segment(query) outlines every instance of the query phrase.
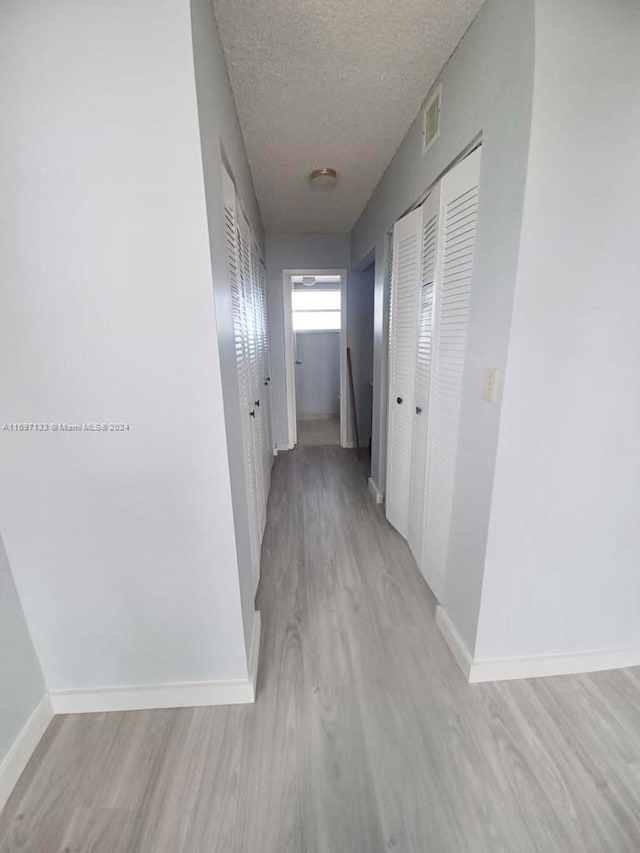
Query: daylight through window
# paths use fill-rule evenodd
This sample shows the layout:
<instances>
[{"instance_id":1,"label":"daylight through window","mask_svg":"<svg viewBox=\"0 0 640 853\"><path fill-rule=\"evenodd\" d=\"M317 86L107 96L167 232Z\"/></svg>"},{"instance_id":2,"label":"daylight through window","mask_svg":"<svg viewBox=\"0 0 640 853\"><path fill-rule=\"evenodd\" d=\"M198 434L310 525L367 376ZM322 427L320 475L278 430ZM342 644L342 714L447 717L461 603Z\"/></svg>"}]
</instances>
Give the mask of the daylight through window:
<instances>
[{"instance_id":1,"label":"daylight through window","mask_svg":"<svg viewBox=\"0 0 640 853\"><path fill-rule=\"evenodd\" d=\"M341 326L341 294L339 290L292 290L292 307L293 331L320 331L339 330Z\"/></svg>"}]
</instances>

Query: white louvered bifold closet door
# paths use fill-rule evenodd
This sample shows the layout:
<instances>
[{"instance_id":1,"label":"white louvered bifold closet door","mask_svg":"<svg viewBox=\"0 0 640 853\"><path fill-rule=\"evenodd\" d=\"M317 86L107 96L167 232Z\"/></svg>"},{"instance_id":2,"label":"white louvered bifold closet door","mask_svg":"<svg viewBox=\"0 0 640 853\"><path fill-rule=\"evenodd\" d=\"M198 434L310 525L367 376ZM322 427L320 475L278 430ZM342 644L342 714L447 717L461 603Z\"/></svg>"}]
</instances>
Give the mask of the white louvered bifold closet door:
<instances>
[{"instance_id":1,"label":"white louvered bifold closet door","mask_svg":"<svg viewBox=\"0 0 640 853\"><path fill-rule=\"evenodd\" d=\"M267 492L266 473L264 464L266 439L265 428L264 357L262 304L259 265L259 256L257 247L254 242L251 247L251 285L253 330L252 339L253 346L252 361L252 373L254 393L255 419L255 446L258 489L258 507L261 539L266 523L266 506Z\"/></svg>"},{"instance_id":2,"label":"white louvered bifold closet door","mask_svg":"<svg viewBox=\"0 0 640 853\"><path fill-rule=\"evenodd\" d=\"M251 230L244 214L238 210L241 257L241 269L243 318L245 349L248 367L249 389L250 441L252 494L255 505L255 516L258 532L258 542L261 543L263 527L264 483L260 446L260 413L258 385L258 352L255 303L255 280L253 269L251 242Z\"/></svg>"},{"instance_id":3,"label":"white louvered bifold closet door","mask_svg":"<svg viewBox=\"0 0 640 853\"><path fill-rule=\"evenodd\" d=\"M452 515L463 379L468 328L477 216L480 166L479 148L442 178L440 211L442 240L437 274L430 420L427 456L427 483L422 571L436 596L440 598L446 569Z\"/></svg>"},{"instance_id":4,"label":"white louvered bifold closet door","mask_svg":"<svg viewBox=\"0 0 640 853\"><path fill-rule=\"evenodd\" d=\"M264 453L263 462L265 474L266 496L269 494L271 477L271 471L273 463L273 444L271 410L271 377L266 294L266 275L264 263L259 259L258 269L261 327L261 352L263 399L262 416L263 414Z\"/></svg>"},{"instance_id":5,"label":"white louvered bifold closet door","mask_svg":"<svg viewBox=\"0 0 640 853\"><path fill-rule=\"evenodd\" d=\"M242 431L243 463L247 500L247 508L249 520L252 567L255 578L259 577L260 545L252 439L253 419L250 414L252 406L250 369L247 349L244 288L244 260L237 211L234 185L228 173L223 168L223 183L226 238L235 345L235 356L240 406Z\"/></svg>"},{"instance_id":6,"label":"white louvered bifold closet door","mask_svg":"<svg viewBox=\"0 0 640 853\"><path fill-rule=\"evenodd\" d=\"M411 550L418 565L422 565L426 476L427 443L430 408L433 338L434 300L441 238L440 231L440 203L441 187L439 183L423 204L423 223L421 247L422 254L420 295L419 300L416 363L414 423L413 431L408 540Z\"/></svg>"},{"instance_id":7,"label":"white louvered bifold closet door","mask_svg":"<svg viewBox=\"0 0 640 853\"><path fill-rule=\"evenodd\" d=\"M393 239L391 305L389 336L389 400L388 421L386 515L391 524L406 538L408 534L411 476L412 433L413 429L418 311L421 281L422 239L423 210L421 206L395 223Z\"/></svg>"}]
</instances>

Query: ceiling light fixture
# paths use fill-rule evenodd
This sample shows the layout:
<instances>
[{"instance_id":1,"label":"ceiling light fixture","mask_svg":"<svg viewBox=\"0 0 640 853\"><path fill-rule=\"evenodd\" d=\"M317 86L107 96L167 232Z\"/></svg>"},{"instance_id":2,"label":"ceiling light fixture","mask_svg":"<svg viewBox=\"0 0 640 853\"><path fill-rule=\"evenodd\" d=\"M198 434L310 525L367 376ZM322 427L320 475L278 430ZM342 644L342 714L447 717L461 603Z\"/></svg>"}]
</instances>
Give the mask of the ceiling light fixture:
<instances>
[{"instance_id":1,"label":"ceiling light fixture","mask_svg":"<svg viewBox=\"0 0 640 853\"><path fill-rule=\"evenodd\" d=\"M310 287L315 285L316 284L316 280L315 276L303 276L301 282L304 286Z\"/></svg>"},{"instance_id":2,"label":"ceiling light fixture","mask_svg":"<svg viewBox=\"0 0 640 853\"><path fill-rule=\"evenodd\" d=\"M337 173L335 169L331 168L319 168L313 170L309 176L309 181L312 187L320 190L327 191L333 190L337 183Z\"/></svg>"}]
</instances>

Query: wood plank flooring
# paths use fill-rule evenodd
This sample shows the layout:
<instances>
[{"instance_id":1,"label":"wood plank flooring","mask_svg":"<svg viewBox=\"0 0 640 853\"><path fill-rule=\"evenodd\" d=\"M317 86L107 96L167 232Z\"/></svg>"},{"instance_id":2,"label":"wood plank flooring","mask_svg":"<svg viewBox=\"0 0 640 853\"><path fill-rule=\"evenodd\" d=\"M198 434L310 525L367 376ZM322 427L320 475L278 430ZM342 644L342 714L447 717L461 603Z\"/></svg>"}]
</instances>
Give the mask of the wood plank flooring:
<instances>
[{"instance_id":1,"label":"wood plank flooring","mask_svg":"<svg viewBox=\"0 0 640 853\"><path fill-rule=\"evenodd\" d=\"M590 675L470 686L464 682L434 623L435 604L404 543L371 500L362 470L349 452L333 447L304 447L278 457L275 468L258 601L263 627L257 704L246 706L69 716L55 719L0 820L0 853L85 853L383 853L389 851L420 853L623 853L640 850L640 670L628 670Z\"/></svg>"},{"instance_id":2,"label":"wood plank flooring","mask_svg":"<svg viewBox=\"0 0 640 853\"><path fill-rule=\"evenodd\" d=\"M297 422L297 441L299 447L308 446L321 446L340 445L340 420L338 416L333 418L309 419L300 418Z\"/></svg>"}]
</instances>

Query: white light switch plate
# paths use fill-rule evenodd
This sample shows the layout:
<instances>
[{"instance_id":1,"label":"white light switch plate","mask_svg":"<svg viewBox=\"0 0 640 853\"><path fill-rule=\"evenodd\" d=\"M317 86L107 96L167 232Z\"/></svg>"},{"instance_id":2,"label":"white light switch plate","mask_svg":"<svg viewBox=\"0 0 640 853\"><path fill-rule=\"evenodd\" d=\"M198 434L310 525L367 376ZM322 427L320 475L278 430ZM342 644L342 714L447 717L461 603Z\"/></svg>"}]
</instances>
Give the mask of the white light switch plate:
<instances>
[{"instance_id":1,"label":"white light switch plate","mask_svg":"<svg viewBox=\"0 0 640 853\"><path fill-rule=\"evenodd\" d=\"M497 399L498 373L498 368L493 367L489 367L484 370L483 391L483 400L485 401L494 403Z\"/></svg>"}]
</instances>

